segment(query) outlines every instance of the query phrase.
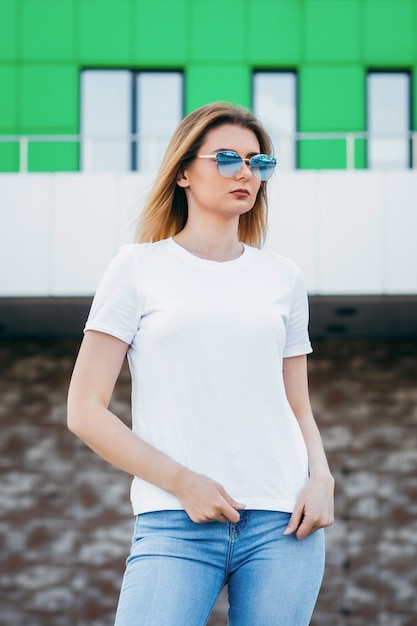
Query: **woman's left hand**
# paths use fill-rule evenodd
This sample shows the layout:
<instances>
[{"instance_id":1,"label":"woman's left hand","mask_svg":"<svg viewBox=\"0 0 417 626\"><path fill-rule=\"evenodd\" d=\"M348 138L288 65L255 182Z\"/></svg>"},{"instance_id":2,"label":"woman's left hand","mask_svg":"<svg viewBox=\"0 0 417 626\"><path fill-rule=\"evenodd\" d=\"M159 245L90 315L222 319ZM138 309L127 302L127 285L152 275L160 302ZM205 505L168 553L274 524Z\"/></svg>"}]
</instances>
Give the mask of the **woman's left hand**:
<instances>
[{"instance_id":1,"label":"woman's left hand","mask_svg":"<svg viewBox=\"0 0 417 626\"><path fill-rule=\"evenodd\" d=\"M316 531L321 528L329 526L334 522L334 480L330 473L326 471L317 470L310 476L309 480L298 496L295 508L287 528L283 534L288 535L294 533L298 540L302 540Z\"/></svg>"}]
</instances>

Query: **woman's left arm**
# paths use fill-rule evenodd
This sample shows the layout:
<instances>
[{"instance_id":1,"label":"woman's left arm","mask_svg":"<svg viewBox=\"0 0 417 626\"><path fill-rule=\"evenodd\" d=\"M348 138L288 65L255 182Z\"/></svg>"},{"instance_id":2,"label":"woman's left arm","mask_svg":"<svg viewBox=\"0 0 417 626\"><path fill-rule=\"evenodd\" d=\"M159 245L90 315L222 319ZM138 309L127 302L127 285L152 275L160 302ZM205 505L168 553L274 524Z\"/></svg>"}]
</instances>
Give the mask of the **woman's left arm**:
<instances>
[{"instance_id":1,"label":"woman's left arm","mask_svg":"<svg viewBox=\"0 0 417 626\"><path fill-rule=\"evenodd\" d=\"M290 405L297 419L305 441L308 455L310 478L300 493L288 526L284 534L288 535L294 533L299 540L303 539L320 528L332 525L334 517L334 481L329 468L319 431L312 412L309 398L306 355L285 358L283 364L283 375L286 394Z\"/></svg>"}]
</instances>

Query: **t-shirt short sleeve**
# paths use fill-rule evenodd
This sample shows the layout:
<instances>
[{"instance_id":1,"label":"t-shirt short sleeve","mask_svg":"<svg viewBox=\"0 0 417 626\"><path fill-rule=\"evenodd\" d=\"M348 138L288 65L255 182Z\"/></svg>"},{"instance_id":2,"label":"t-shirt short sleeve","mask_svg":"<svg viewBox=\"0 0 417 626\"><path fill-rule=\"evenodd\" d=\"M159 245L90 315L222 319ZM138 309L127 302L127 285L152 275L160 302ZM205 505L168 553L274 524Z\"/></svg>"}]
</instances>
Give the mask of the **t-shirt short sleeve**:
<instances>
[{"instance_id":1,"label":"t-shirt short sleeve","mask_svg":"<svg viewBox=\"0 0 417 626\"><path fill-rule=\"evenodd\" d=\"M289 317L287 322L286 339L283 356L284 358L308 354L312 352L312 348L308 332L309 312L307 294L302 276L300 270L295 265L295 279Z\"/></svg>"},{"instance_id":2,"label":"t-shirt short sleeve","mask_svg":"<svg viewBox=\"0 0 417 626\"><path fill-rule=\"evenodd\" d=\"M96 291L84 331L93 330L111 335L131 345L139 326L142 308L137 286L138 278L135 245L127 245L122 247L118 255L113 259L102 278Z\"/></svg>"}]
</instances>

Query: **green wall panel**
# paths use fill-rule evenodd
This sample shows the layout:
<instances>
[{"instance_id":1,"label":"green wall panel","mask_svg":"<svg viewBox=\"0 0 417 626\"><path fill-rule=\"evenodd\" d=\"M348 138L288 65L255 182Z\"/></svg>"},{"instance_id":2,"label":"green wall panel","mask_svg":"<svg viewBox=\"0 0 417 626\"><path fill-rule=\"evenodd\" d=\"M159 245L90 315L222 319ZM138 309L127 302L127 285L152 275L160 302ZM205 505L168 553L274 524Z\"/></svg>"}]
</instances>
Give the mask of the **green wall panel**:
<instances>
[{"instance_id":1,"label":"green wall panel","mask_svg":"<svg viewBox=\"0 0 417 626\"><path fill-rule=\"evenodd\" d=\"M131 41L132 5L130 0L82 0L79 4L79 57L82 64L93 64L112 65L129 64L131 60Z\"/></svg>"},{"instance_id":2,"label":"green wall panel","mask_svg":"<svg viewBox=\"0 0 417 626\"><path fill-rule=\"evenodd\" d=\"M150 67L159 66L162 62L167 68L186 63L187 59L188 38L187 29L189 17L188 4L187 0L155 0L151 2L133 2L133 9L134 13L132 34L133 42L133 62Z\"/></svg>"},{"instance_id":3,"label":"green wall panel","mask_svg":"<svg viewBox=\"0 0 417 626\"><path fill-rule=\"evenodd\" d=\"M15 65L10 64L8 65L0 65L0 132L11 133L15 132L18 123L17 106L17 82L18 70Z\"/></svg>"},{"instance_id":4,"label":"green wall panel","mask_svg":"<svg viewBox=\"0 0 417 626\"><path fill-rule=\"evenodd\" d=\"M9 143L4 143L0 142L0 172L14 172L18 171L19 165L19 152L17 144Z\"/></svg>"},{"instance_id":5,"label":"green wall panel","mask_svg":"<svg viewBox=\"0 0 417 626\"><path fill-rule=\"evenodd\" d=\"M365 61L376 66L392 66L396 64L411 64L416 51L414 45L417 36L415 18L413 7L416 4L415 0L367 0L364 5L364 23L365 27L364 46Z\"/></svg>"},{"instance_id":6,"label":"green wall panel","mask_svg":"<svg viewBox=\"0 0 417 626\"><path fill-rule=\"evenodd\" d=\"M298 143L298 167L301 169L346 169L347 165L347 154L346 141L335 139L333 140L303 140ZM355 169L361 169L365 167L365 142L362 140L355 140Z\"/></svg>"},{"instance_id":7,"label":"green wall panel","mask_svg":"<svg viewBox=\"0 0 417 626\"><path fill-rule=\"evenodd\" d=\"M212 65L202 64L193 64L189 67L186 78L187 83L186 100L185 105L187 113L196 108L210 102L221 100L231 101L246 106L250 106L250 74L245 64L230 64L221 63Z\"/></svg>"},{"instance_id":8,"label":"green wall panel","mask_svg":"<svg viewBox=\"0 0 417 626\"><path fill-rule=\"evenodd\" d=\"M413 6L413 20L412 24L413 36L413 63L417 63L417 2L415 2Z\"/></svg>"},{"instance_id":9,"label":"green wall panel","mask_svg":"<svg viewBox=\"0 0 417 626\"><path fill-rule=\"evenodd\" d=\"M41 64L35 65L22 65L22 83L21 122L22 132L39 133L52 131L57 132L77 132L78 126L79 77L78 68L74 65L46 65Z\"/></svg>"},{"instance_id":10,"label":"green wall panel","mask_svg":"<svg viewBox=\"0 0 417 626\"><path fill-rule=\"evenodd\" d=\"M299 0L254 0L250 0L249 5L247 33L249 37L245 41L245 49L251 63L260 66L271 66L294 65L301 60L301 4Z\"/></svg>"},{"instance_id":11,"label":"green wall panel","mask_svg":"<svg viewBox=\"0 0 417 626\"><path fill-rule=\"evenodd\" d=\"M299 162L299 167L303 169L342 169L346 168L346 145L344 141L338 140L307 140L299 142L298 150Z\"/></svg>"},{"instance_id":12,"label":"green wall panel","mask_svg":"<svg viewBox=\"0 0 417 626\"><path fill-rule=\"evenodd\" d=\"M79 166L79 143L46 143L32 143L29 145L28 170L32 172L48 172L58 171L62 172L69 171L77 171Z\"/></svg>"},{"instance_id":13,"label":"green wall panel","mask_svg":"<svg viewBox=\"0 0 417 626\"><path fill-rule=\"evenodd\" d=\"M190 41L190 59L200 61L220 61L224 62L241 61L247 56L247 43L244 26L245 14L241 0L211 0L207 2L200 0L196 0L188 5L191 15L190 28L188 34Z\"/></svg>"},{"instance_id":14,"label":"green wall panel","mask_svg":"<svg viewBox=\"0 0 417 626\"><path fill-rule=\"evenodd\" d=\"M305 58L310 61L358 61L361 53L360 44L360 21L361 13L359 0L340 0L336 3L325 0L308 0L305 7L305 18L304 22L305 38Z\"/></svg>"},{"instance_id":15,"label":"green wall panel","mask_svg":"<svg viewBox=\"0 0 417 626\"><path fill-rule=\"evenodd\" d=\"M17 34L18 28L18 6L16 0L0 0L0 60L14 60L17 56L17 48L18 38Z\"/></svg>"},{"instance_id":16,"label":"green wall panel","mask_svg":"<svg viewBox=\"0 0 417 626\"><path fill-rule=\"evenodd\" d=\"M26 60L72 60L75 53L75 7L74 0L21 0L21 57Z\"/></svg>"},{"instance_id":17,"label":"green wall panel","mask_svg":"<svg viewBox=\"0 0 417 626\"><path fill-rule=\"evenodd\" d=\"M359 131L365 129L365 78L361 66L342 66L338 67L317 65L304 67L300 73L300 109L299 118L301 131Z\"/></svg>"},{"instance_id":18,"label":"green wall panel","mask_svg":"<svg viewBox=\"0 0 417 626\"><path fill-rule=\"evenodd\" d=\"M355 140L355 169L362 169L366 168L366 140Z\"/></svg>"},{"instance_id":19,"label":"green wall panel","mask_svg":"<svg viewBox=\"0 0 417 626\"><path fill-rule=\"evenodd\" d=\"M412 68L413 74L411 79L412 99L412 111L411 128L417 132L417 62L416 65ZM413 166L417 167L417 163Z\"/></svg>"}]
</instances>

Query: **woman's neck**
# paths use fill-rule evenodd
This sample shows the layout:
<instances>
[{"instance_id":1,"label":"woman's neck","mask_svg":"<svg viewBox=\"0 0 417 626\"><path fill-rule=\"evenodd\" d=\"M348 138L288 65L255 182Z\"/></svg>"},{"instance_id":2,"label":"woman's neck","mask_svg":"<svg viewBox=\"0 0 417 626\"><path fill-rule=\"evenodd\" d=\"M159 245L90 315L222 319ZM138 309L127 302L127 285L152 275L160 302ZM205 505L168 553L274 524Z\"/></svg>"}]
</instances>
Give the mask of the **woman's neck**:
<instances>
[{"instance_id":1,"label":"woman's neck","mask_svg":"<svg viewBox=\"0 0 417 626\"><path fill-rule=\"evenodd\" d=\"M173 237L174 241L194 255L204 259L222 262L233 260L239 257L243 254L244 248L243 243L239 241L236 229L209 229L199 230L193 228L187 224L184 229Z\"/></svg>"}]
</instances>

